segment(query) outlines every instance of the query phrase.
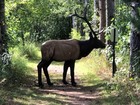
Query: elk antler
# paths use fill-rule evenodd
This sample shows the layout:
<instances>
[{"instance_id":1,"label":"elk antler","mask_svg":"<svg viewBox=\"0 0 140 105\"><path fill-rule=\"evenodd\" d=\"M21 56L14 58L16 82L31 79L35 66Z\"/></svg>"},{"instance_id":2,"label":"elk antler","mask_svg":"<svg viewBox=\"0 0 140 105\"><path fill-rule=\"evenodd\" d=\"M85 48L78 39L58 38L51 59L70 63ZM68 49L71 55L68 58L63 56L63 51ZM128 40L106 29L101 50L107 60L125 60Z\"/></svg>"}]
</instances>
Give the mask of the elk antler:
<instances>
[{"instance_id":1,"label":"elk antler","mask_svg":"<svg viewBox=\"0 0 140 105\"><path fill-rule=\"evenodd\" d=\"M87 6L85 8L84 16L83 17L78 15L75 9L75 14L71 14L70 16L75 16L82 19L86 22L89 27L91 31L94 35L96 38L97 36L96 32L95 32L92 28L91 24L88 20L86 16Z\"/></svg>"}]
</instances>

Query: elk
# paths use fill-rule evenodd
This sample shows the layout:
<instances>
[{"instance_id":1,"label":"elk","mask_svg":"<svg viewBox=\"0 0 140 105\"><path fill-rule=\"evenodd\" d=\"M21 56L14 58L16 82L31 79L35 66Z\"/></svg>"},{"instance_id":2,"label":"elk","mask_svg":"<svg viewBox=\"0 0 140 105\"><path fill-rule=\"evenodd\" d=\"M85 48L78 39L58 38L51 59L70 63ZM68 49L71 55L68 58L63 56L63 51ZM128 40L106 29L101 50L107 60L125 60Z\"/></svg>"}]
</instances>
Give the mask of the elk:
<instances>
[{"instance_id":1,"label":"elk","mask_svg":"<svg viewBox=\"0 0 140 105\"><path fill-rule=\"evenodd\" d=\"M68 82L66 80L67 71L70 66L70 68L71 82L73 86L76 86L77 83L75 82L74 73L75 61L81 59L82 57L86 57L93 49L100 48L105 48L105 44L97 38L97 35L93 30L90 23L89 22L86 17L82 17L80 16L75 12L76 13L70 16L76 16L84 20L88 25L91 31L90 33L89 31L89 39L84 41L76 40L77 39L63 40L50 40L43 43L41 47L41 52L42 58L37 67L38 69L38 84L41 89L43 87L42 78L42 71L41 69L43 68L44 73L46 77L47 82L49 86L53 85L53 83L51 83L49 75L48 70L47 71L49 65L50 65L52 61L64 61L63 73L63 77L62 81L64 84L68 84ZM93 36L94 33L94 38Z\"/></svg>"}]
</instances>

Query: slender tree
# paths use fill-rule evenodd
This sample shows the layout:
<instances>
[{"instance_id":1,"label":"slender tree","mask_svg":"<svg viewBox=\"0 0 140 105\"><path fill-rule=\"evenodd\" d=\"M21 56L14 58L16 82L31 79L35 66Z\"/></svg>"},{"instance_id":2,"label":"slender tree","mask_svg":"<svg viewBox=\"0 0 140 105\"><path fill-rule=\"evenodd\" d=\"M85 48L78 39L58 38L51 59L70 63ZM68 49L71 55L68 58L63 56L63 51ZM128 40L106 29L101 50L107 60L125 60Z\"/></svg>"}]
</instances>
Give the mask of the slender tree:
<instances>
[{"instance_id":1,"label":"slender tree","mask_svg":"<svg viewBox=\"0 0 140 105\"><path fill-rule=\"evenodd\" d=\"M140 21L140 17L139 10L138 10L140 6L140 2L131 2L131 4L130 4L132 8L131 13L132 17L131 22L131 29L130 44L130 70L131 70L133 75L136 75L140 77L140 24L139 26Z\"/></svg>"},{"instance_id":2,"label":"slender tree","mask_svg":"<svg viewBox=\"0 0 140 105\"><path fill-rule=\"evenodd\" d=\"M97 16L98 15L99 5L99 1L98 0L94 0L94 12Z\"/></svg>"},{"instance_id":3,"label":"slender tree","mask_svg":"<svg viewBox=\"0 0 140 105\"><path fill-rule=\"evenodd\" d=\"M88 5L89 1L90 0L84 0L83 3L83 7L85 8L83 12L82 10L84 16L85 15L87 14L87 10L86 6ZM84 38L85 34L84 30L83 32L84 28L82 20L80 23L80 33L83 38Z\"/></svg>"},{"instance_id":4,"label":"slender tree","mask_svg":"<svg viewBox=\"0 0 140 105\"><path fill-rule=\"evenodd\" d=\"M106 26L106 13L105 4L105 0L99 0L99 9L100 13L99 11L100 17L100 25L99 29L100 31L104 29ZM105 33L103 31L100 35L100 40L103 42L105 42L105 35L104 37Z\"/></svg>"},{"instance_id":5,"label":"slender tree","mask_svg":"<svg viewBox=\"0 0 140 105\"><path fill-rule=\"evenodd\" d=\"M106 27L110 26L112 22L111 20L114 18L114 11L115 13L114 4L114 0L106 0Z\"/></svg>"},{"instance_id":6,"label":"slender tree","mask_svg":"<svg viewBox=\"0 0 140 105\"><path fill-rule=\"evenodd\" d=\"M98 30L99 27L99 19L98 21L99 13L99 1L98 0L94 0L94 18L93 18L95 25Z\"/></svg>"},{"instance_id":7,"label":"slender tree","mask_svg":"<svg viewBox=\"0 0 140 105\"><path fill-rule=\"evenodd\" d=\"M140 16L139 12L140 4L140 0L132 0L134 1L130 0L123 0L125 3L131 7L131 27L130 42L130 69L131 75L129 76L136 76L140 77Z\"/></svg>"},{"instance_id":8,"label":"slender tree","mask_svg":"<svg viewBox=\"0 0 140 105\"><path fill-rule=\"evenodd\" d=\"M114 17L115 10L114 7L115 9L114 4L114 0L106 0L106 27L107 27L111 26L112 22L115 26L115 19L113 22L112 20ZM113 77L115 73L117 69L116 70L115 56L115 43L111 43L111 41L109 40L107 40L107 44L112 46L112 59L113 57L112 61L113 59L112 64L112 75Z\"/></svg>"},{"instance_id":9,"label":"slender tree","mask_svg":"<svg viewBox=\"0 0 140 105\"><path fill-rule=\"evenodd\" d=\"M5 38L6 34L5 21L5 0L0 0L0 54L2 54L3 53L6 46L6 42Z\"/></svg>"}]
</instances>

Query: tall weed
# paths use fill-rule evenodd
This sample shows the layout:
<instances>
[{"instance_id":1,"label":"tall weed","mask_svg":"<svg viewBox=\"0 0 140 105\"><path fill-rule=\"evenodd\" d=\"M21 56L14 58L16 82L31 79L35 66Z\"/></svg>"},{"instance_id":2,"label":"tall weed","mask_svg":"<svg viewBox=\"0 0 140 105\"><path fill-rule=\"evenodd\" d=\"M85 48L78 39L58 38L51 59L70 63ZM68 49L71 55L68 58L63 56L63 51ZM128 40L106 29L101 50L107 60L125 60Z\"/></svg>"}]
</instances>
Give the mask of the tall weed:
<instances>
[{"instance_id":1,"label":"tall weed","mask_svg":"<svg viewBox=\"0 0 140 105\"><path fill-rule=\"evenodd\" d=\"M20 45L19 47L22 55L25 55L28 59L33 60L39 59L39 53L38 55L39 51L38 47L36 47L35 43L29 43L29 42L25 44L25 46Z\"/></svg>"},{"instance_id":2,"label":"tall weed","mask_svg":"<svg viewBox=\"0 0 140 105\"><path fill-rule=\"evenodd\" d=\"M27 66L28 60L24 54L23 56L19 48L13 48L12 50L11 48L12 58L11 56L11 61L9 77L8 79L10 79L10 81L16 82L20 82L26 78L26 77L29 73L29 69L28 71Z\"/></svg>"},{"instance_id":3,"label":"tall weed","mask_svg":"<svg viewBox=\"0 0 140 105\"><path fill-rule=\"evenodd\" d=\"M0 55L0 82L4 80L5 80L5 79L8 75L8 70L11 58L11 55L9 53L5 52L4 53Z\"/></svg>"},{"instance_id":4,"label":"tall weed","mask_svg":"<svg viewBox=\"0 0 140 105\"><path fill-rule=\"evenodd\" d=\"M107 85L107 92L112 95L113 95L114 93L117 98L113 101L116 102L119 104L135 105L140 104L140 100L139 102L140 96L139 98L140 92L140 79L138 78L129 78L129 71L127 70L120 70L116 72L115 77L111 79L109 83Z\"/></svg>"},{"instance_id":5,"label":"tall weed","mask_svg":"<svg viewBox=\"0 0 140 105\"><path fill-rule=\"evenodd\" d=\"M104 54L104 50L102 50L102 52L98 50L95 50L89 55L90 59L88 59L89 64L88 62L90 68L94 69L92 70L97 72L95 73L99 75L97 76L99 76L103 79L109 79L111 76L111 65Z\"/></svg>"}]
</instances>

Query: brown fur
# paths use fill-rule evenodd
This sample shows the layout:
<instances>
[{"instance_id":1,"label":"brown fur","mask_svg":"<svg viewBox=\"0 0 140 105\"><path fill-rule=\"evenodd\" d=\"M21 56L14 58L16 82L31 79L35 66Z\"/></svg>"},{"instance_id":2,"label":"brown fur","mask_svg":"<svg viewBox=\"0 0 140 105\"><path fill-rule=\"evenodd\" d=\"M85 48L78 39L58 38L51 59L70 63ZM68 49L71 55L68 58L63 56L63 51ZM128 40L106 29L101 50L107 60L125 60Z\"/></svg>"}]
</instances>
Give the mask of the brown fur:
<instances>
[{"instance_id":1,"label":"brown fur","mask_svg":"<svg viewBox=\"0 0 140 105\"><path fill-rule=\"evenodd\" d=\"M80 49L78 43L78 41L74 39L72 40L51 40L47 41L44 43L43 43L41 47L42 59L48 60L49 61L51 59L57 61L61 61L74 60L78 59L79 55L80 51L79 53Z\"/></svg>"}]
</instances>

